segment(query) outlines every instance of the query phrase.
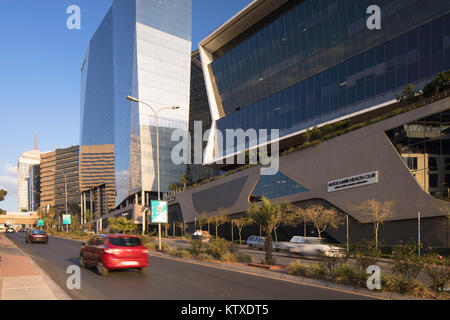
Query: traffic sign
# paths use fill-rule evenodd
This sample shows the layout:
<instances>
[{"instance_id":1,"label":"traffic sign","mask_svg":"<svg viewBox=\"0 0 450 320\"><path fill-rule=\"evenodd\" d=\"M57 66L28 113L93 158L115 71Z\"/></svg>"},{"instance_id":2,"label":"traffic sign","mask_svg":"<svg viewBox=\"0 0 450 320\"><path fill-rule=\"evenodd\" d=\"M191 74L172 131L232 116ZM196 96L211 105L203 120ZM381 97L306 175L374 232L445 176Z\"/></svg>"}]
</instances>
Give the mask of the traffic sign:
<instances>
[{"instance_id":1,"label":"traffic sign","mask_svg":"<svg viewBox=\"0 0 450 320\"><path fill-rule=\"evenodd\" d=\"M63 224L66 225L70 225L71 223L71 215L63 215Z\"/></svg>"},{"instance_id":2,"label":"traffic sign","mask_svg":"<svg viewBox=\"0 0 450 320\"><path fill-rule=\"evenodd\" d=\"M168 223L168 203L165 201L153 201L151 202L152 206L152 211L151 220L153 224L164 223L162 224Z\"/></svg>"}]
</instances>

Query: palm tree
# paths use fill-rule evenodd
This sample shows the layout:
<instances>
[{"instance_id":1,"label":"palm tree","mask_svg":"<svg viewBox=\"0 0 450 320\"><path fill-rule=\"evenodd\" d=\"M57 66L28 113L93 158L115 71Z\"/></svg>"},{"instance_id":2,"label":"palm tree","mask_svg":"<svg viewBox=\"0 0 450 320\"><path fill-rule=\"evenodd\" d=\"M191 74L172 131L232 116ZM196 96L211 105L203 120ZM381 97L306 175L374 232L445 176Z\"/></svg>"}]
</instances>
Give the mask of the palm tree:
<instances>
[{"instance_id":1,"label":"palm tree","mask_svg":"<svg viewBox=\"0 0 450 320\"><path fill-rule=\"evenodd\" d=\"M284 210L285 204L272 205L270 201L266 197L262 197L262 203L261 208L258 204L254 203L251 204L247 212L252 220L261 227L266 236L265 246L266 250L265 261L266 264L276 264L272 254L272 245L273 241L272 237L272 233L276 225L279 224L285 214Z\"/></svg>"},{"instance_id":2,"label":"palm tree","mask_svg":"<svg viewBox=\"0 0 450 320\"><path fill-rule=\"evenodd\" d=\"M187 174L183 174L180 178L180 180L183 185L183 191L185 191L187 187L187 185L189 182L189 180L187 176L185 175Z\"/></svg>"}]
</instances>

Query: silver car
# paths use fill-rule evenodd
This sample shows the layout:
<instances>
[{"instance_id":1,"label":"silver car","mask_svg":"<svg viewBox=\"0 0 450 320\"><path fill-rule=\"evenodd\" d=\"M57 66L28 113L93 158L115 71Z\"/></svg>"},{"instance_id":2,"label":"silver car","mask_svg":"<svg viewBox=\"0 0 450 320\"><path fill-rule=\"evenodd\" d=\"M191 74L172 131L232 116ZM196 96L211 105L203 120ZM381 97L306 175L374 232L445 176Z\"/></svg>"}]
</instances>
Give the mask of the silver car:
<instances>
[{"instance_id":1,"label":"silver car","mask_svg":"<svg viewBox=\"0 0 450 320\"><path fill-rule=\"evenodd\" d=\"M264 237L256 236L250 236L247 240L247 244L249 248L253 248L261 250L265 248L265 239Z\"/></svg>"},{"instance_id":2,"label":"silver car","mask_svg":"<svg viewBox=\"0 0 450 320\"><path fill-rule=\"evenodd\" d=\"M305 256L310 256L319 257L323 255L328 256L344 256L346 251L342 248L328 244L322 239L314 237L298 237L297 241L295 241L295 245L289 247L288 252L299 254Z\"/></svg>"}]
</instances>

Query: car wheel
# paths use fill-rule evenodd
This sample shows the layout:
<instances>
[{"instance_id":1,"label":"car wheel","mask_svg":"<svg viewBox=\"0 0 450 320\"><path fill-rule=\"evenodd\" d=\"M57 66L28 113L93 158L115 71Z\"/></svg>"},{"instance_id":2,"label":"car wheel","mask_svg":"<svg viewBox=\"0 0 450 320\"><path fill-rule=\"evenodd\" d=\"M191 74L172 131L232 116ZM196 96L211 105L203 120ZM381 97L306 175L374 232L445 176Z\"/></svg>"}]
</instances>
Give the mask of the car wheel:
<instances>
[{"instance_id":1,"label":"car wheel","mask_svg":"<svg viewBox=\"0 0 450 320\"><path fill-rule=\"evenodd\" d=\"M108 269L103 265L102 261L98 261L97 266L97 270L98 274L102 276L106 276L108 273Z\"/></svg>"},{"instance_id":2,"label":"car wheel","mask_svg":"<svg viewBox=\"0 0 450 320\"><path fill-rule=\"evenodd\" d=\"M142 267L138 269L140 271L138 272L142 274L146 271L147 267L146 267Z\"/></svg>"},{"instance_id":3,"label":"car wheel","mask_svg":"<svg viewBox=\"0 0 450 320\"><path fill-rule=\"evenodd\" d=\"M80 265L82 268L86 268L86 264L84 260L84 258L81 254L80 256Z\"/></svg>"}]
</instances>

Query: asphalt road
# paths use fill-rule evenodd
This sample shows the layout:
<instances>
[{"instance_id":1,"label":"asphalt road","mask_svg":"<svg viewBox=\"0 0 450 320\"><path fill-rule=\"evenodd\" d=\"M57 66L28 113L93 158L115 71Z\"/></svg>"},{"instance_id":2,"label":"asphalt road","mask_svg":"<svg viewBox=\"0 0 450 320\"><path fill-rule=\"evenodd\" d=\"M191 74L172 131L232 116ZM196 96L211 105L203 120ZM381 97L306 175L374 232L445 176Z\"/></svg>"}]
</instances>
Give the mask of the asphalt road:
<instances>
[{"instance_id":1,"label":"asphalt road","mask_svg":"<svg viewBox=\"0 0 450 320\"><path fill-rule=\"evenodd\" d=\"M66 269L71 265L79 265L79 258L80 242L60 238L50 237L48 244L25 244L23 233L7 234L13 242L29 256L62 288L74 299L113 300L119 299L132 300L228 300L331 300L341 300L370 299L360 295L273 279L260 277L237 272L229 271L156 257L150 257L150 266L143 275L133 270L111 272L108 276L102 277L97 274L94 268L81 269L81 290L67 290L66 283L68 276Z\"/></svg>"}]
</instances>

